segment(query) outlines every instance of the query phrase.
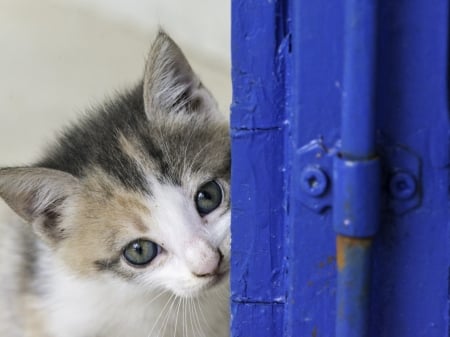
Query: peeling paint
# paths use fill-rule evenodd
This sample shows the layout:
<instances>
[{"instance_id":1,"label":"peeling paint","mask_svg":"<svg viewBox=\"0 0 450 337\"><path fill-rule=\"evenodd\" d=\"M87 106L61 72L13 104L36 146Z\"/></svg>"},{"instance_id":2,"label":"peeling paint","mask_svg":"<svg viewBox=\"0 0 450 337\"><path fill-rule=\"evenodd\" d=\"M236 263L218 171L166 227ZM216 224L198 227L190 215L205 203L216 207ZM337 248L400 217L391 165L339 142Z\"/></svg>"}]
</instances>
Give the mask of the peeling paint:
<instances>
[{"instance_id":1,"label":"peeling paint","mask_svg":"<svg viewBox=\"0 0 450 337\"><path fill-rule=\"evenodd\" d=\"M368 238L355 238L338 235L336 239L337 263L338 270L341 271L346 267L348 258L347 255L349 249L354 248L369 249L372 244L372 239Z\"/></svg>"}]
</instances>

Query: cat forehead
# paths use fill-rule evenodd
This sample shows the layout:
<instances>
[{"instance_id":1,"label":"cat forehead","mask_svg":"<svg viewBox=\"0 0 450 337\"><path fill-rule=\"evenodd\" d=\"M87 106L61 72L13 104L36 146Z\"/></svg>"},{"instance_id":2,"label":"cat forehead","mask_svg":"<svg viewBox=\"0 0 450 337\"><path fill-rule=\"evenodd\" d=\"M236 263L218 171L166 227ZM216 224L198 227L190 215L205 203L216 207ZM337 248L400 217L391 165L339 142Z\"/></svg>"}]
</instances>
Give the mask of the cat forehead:
<instances>
[{"instance_id":1,"label":"cat forehead","mask_svg":"<svg viewBox=\"0 0 450 337\"><path fill-rule=\"evenodd\" d=\"M128 189L148 192L148 178L149 174L159 180L181 185L192 175L200 175L229 180L230 153L227 124L222 121L191 115L165 115L148 120L139 99L141 92L138 88L127 97L105 106L103 110L69 129L65 133L38 166L65 171L77 177L83 177L94 171L99 171ZM137 103L131 104L135 98Z\"/></svg>"}]
</instances>

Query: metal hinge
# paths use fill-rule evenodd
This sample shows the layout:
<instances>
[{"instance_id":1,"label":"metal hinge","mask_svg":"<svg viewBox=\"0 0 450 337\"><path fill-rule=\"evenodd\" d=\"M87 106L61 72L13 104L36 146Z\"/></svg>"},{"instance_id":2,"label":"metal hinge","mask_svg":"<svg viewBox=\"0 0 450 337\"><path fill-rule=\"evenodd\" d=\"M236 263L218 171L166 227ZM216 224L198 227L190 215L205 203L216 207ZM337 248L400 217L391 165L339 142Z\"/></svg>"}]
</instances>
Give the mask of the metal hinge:
<instances>
[{"instance_id":1,"label":"metal hinge","mask_svg":"<svg viewBox=\"0 0 450 337\"><path fill-rule=\"evenodd\" d=\"M419 156L405 146L401 145L393 145L389 146L383 145L379 151L379 156L381 163L381 183L382 200L381 211L387 211L392 214L402 215L420 206L421 200L421 164ZM334 186L333 179L333 164L339 152L339 145L327 149L322 140L318 139L307 144L298 150L295 157L298 166L301 170L300 174L293 177L293 183L302 188L298 200L307 208L318 213L323 213L332 207Z\"/></svg>"}]
</instances>

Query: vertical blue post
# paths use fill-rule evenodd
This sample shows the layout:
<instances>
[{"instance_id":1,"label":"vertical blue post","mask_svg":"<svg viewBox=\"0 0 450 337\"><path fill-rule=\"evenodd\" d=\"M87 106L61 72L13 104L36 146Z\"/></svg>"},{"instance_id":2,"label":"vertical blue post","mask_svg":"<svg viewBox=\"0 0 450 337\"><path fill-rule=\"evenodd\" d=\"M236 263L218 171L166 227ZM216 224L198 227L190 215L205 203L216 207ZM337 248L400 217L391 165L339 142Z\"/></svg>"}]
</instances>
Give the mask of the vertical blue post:
<instances>
[{"instance_id":1,"label":"vertical blue post","mask_svg":"<svg viewBox=\"0 0 450 337\"><path fill-rule=\"evenodd\" d=\"M233 336L251 337L282 336L283 316L285 301L285 275L286 271L285 246L286 183L285 178L286 167L284 150L285 136L284 50L286 45L283 28L285 23L283 1L236 0L232 2L232 60L233 100L231 110L232 159L232 245L231 268L231 328Z\"/></svg>"},{"instance_id":2,"label":"vertical blue post","mask_svg":"<svg viewBox=\"0 0 450 337\"><path fill-rule=\"evenodd\" d=\"M449 53L449 1L410 0L379 0L377 71L377 103L378 147L382 156L384 201L382 223L373 248L371 300L371 337L388 336L441 337L449 335L449 267L450 263L449 182L449 90L448 85Z\"/></svg>"},{"instance_id":3,"label":"vertical blue post","mask_svg":"<svg viewBox=\"0 0 450 337\"><path fill-rule=\"evenodd\" d=\"M377 13L376 0L346 0L344 16L344 53L341 134L341 144L340 153L335 159L333 177L335 188L333 198L333 227L337 234L336 244L337 252L337 292L336 337L367 337L369 333L370 276L372 244L372 237L378 231L380 207L380 169L379 160L375 152L376 114L375 98L376 76L376 51Z\"/></svg>"},{"instance_id":4,"label":"vertical blue post","mask_svg":"<svg viewBox=\"0 0 450 337\"><path fill-rule=\"evenodd\" d=\"M288 267L286 293L285 330L283 336L306 336L331 337L335 335L336 307L336 251L331 212L334 187L332 173L332 163L335 152L335 145L340 136L340 114L342 106L343 69L344 6L342 1L316 0L291 1L290 11L291 25L291 75L286 85L288 98L287 115L289 130L288 140L286 144L291 168L288 190L289 210L287 218L287 251ZM323 172L327 186L320 195L311 195L303 187L303 181L299 178L312 167ZM319 179L312 179L306 183L315 186Z\"/></svg>"},{"instance_id":5,"label":"vertical blue post","mask_svg":"<svg viewBox=\"0 0 450 337\"><path fill-rule=\"evenodd\" d=\"M376 108L375 103L376 71L377 17L377 0L344 0L344 40L343 51L344 55L343 78L341 132L341 151L344 156L350 159L369 159L375 155Z\"/></svg>"}]
</instances>

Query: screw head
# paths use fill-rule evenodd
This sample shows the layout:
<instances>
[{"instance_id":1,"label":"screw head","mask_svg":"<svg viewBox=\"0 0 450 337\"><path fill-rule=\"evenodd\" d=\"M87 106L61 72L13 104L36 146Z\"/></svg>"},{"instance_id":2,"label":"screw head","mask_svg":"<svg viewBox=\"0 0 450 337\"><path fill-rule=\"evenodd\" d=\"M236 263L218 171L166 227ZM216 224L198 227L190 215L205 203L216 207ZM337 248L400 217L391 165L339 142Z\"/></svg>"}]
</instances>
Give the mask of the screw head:
<instances>
[{"instance_id":1,"label":"screw head","mask_svg":"<svg viewBox=\"0 0 450 337\"><path fill-rule=\"evenodd\" d=\"M328 177L324 171L317 167L311 166L307 166L302 172L300 178L300 184L303 191L309 195L314 197L318 197L324 194L328 187Z\"/></svg>"},{"instance_id":2,"label":"screw head","mask_svg":"<svg viewBox=\"0 0 450 337\"><path fill-rule=\"evenodd\" d=\"M415 194L417 190L417 184L416 180L413 175L407 172L396 172L391 178L389 182L389 189L391 196L395 199L402 200L406 200L412 198Z\"/></svg>"}]
</instances>

